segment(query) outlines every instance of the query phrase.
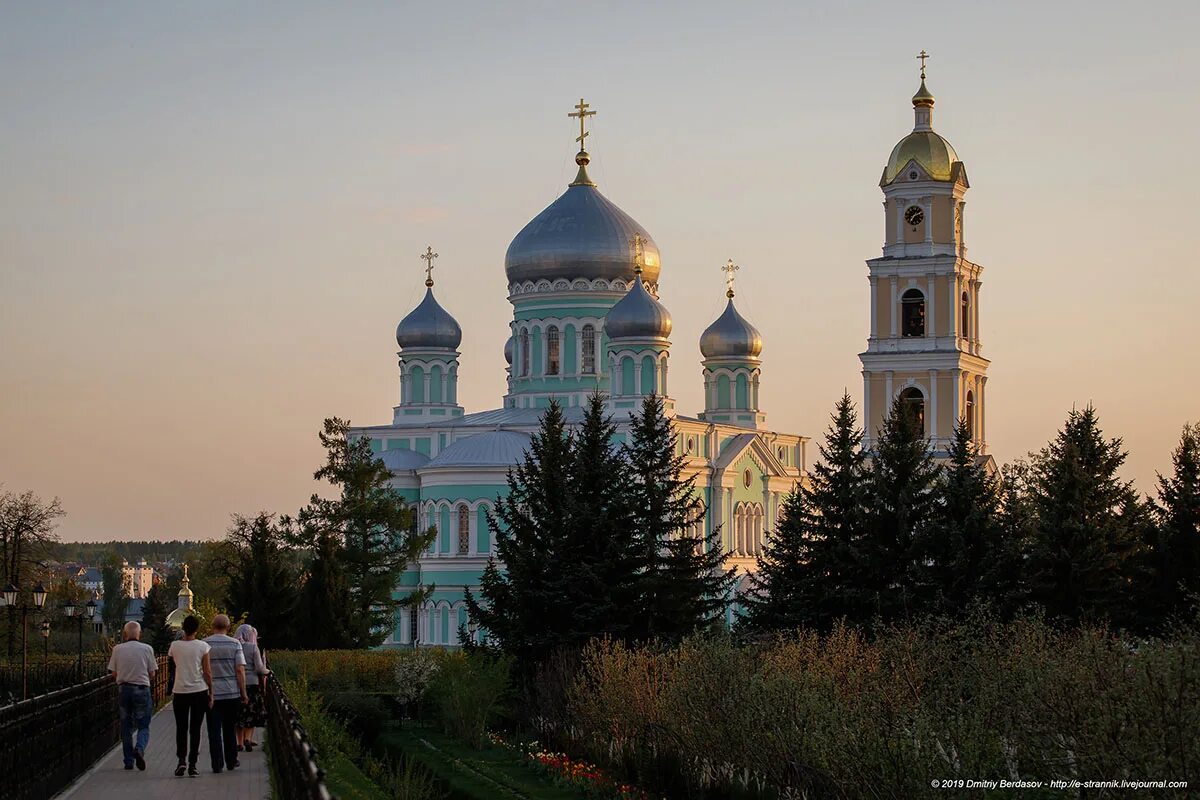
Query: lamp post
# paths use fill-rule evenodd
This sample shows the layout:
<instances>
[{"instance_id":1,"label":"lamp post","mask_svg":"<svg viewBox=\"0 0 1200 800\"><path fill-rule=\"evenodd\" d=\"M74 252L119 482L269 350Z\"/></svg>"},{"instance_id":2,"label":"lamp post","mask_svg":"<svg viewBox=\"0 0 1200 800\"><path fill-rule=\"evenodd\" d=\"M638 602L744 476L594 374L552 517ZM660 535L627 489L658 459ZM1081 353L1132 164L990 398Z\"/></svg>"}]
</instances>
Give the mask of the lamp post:
<instances>
[{"instance_id":1,"label":"lamp post","mask_svg":"<svg viewBox=\"0 0 1200 800\"><path fill-rule=\"evenodd\" d=\"M41 634L44 640L44 658L43 663L44 671L48 672L48 657L49 639L51 631L49 620L44 620L41 624Z\"/></svg>"},{"instance_id":2,"label":"lamp post","mask_svg":"<svg viewBox=\"0 0 1200 800\"><path fill-rule=\"evenodd\" d=\"M41 582L34 586L32 592L33 606L23 603L19 606L16 605L20 592L17 586L10 582L3 590L3 597L6 606L15 611L21 611L22 630L22 700L28 699L28 679L27 626L27 616L30 611L38 612L44 607L47 593Z\"/></svg>"},{"instance_id":3,"label":"lamp post","mask_svg":"<svg viewBox=\"0 0 1200 800\"><path fill-rule=\"evenodd\" d=\"M72 619L77 623L78 631L78 639L77 662L78 679L81 683L83 678L82 665L82 635L85 619L89 621L93 619L96 613L97 605L93 596L83 607L77 609L73 600L68 600L63 607L67 617Z\"/></svg>"},{"instance_id":4,"label":"lamp post","mask_svg":"<svg viewBox=\"0 0 1200 800\"><path fill-rule=\"evenodd\" d=\"M477 636L479 629L479 625L477 621L473 619L469 619L467 625L467 629L469 636L470 642L474 644L478 643Z\"/></svg>"}]
</instances>

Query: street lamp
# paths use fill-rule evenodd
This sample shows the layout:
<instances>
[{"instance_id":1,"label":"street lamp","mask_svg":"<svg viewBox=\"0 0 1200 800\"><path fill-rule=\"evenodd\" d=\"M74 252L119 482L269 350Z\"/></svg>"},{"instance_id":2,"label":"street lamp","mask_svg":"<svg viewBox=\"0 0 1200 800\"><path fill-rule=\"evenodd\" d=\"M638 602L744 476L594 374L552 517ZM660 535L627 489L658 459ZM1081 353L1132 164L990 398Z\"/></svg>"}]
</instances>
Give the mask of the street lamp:
<instances>
[{"instance_id":1,"label":"street lamp","mask_svg":"<svg viewBox=\"0 0 1200 800\"><path fill-rule=\"evenodd\" d=\"M28 699L28 680L27 627L26 622L29 611L39 612L45 604L47 593L42 583L38 582L33 588L31 593L33 602L32 606L25 604L17 606L17 602L20 592L17 586L10 582L5 586L2 593L5 604L11 612L20 611L22 618L21 622L22 630L22 699Z\"/></svg>"},{"instance_id":2,"label":"street lamp","mask_svg":"<svg viewBox=\"0 0 1200 800\"><path fill-rule=\"evenodd\" d=\"M90 621L94 618L97 608L97 604L93 596L83 607L77 608L73 600L68 600L64 605L64 611L67 617L72 619L77 623L78 633L77 670L79 674L79 681L83 681L82 658L82 634L85 619Z\"/></svg>"},{"instance_id":3,"label":"street lamp","mask_svg":"<svg viewBox=\"0 0 1200 800\"><path fill-rule=\"evenodd\" d=\"M474 619L469 619L467 625L467 629L470 641L474 644L478 644L477 636L479 629L479 623Z\"/></svg>"},{"instance_id":4,"label":"street lamp","mask_svg":"<svg viewBox=\"0 0 1200 800\"><path fill-rule=\"evenodd\" d=\"M41 634L44 640L44 660L43 665L47 675L48 675L48 655L49 639L51 630L49 620L44 620L41 624Z\"/></svg>"}]
</instances>

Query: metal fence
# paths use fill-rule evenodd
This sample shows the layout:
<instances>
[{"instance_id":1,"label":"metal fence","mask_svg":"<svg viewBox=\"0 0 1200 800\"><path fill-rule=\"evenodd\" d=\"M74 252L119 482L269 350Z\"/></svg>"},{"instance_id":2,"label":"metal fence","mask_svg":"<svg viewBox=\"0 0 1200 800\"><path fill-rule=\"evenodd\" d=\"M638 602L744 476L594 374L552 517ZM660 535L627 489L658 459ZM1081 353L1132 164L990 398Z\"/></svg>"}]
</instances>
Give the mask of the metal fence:
<instances>
[{"instance_id":1,"label":"metal fence","mask_svg":"<svg viewBox=\"0 0 1200 800\"><path fill-rule=\"evenodd\" d=\"M28 694L30 698L81 683L105 675L108 657L104 655L90 655L83 658L81 675L76 658L65 659L56 657L48 662L29 663L27 670ZM0 662L0 707L22 701L23 674L21 663Z\"/></svg>"},{"instance_id":2,"label":"metal fence","mask_svg":"<svg viewBox=\"0 0 1200 800\"><path fill-rule=\"evenodd\" d=\"M264 685L267 710L267 743L270 755L270 766L277 796L297 800L335 800L324 783L324 773L316 761L317 751L311 744L303 727L298 713L273 675L269 675Z\"/></svg>"},{"instance_id":3,"label":"metal fence","mask_svg":"<svg viewBox=\"0 0 1200 800\"><path fill-rule=\"evenodd\" d=\"M3 796L15 800L47 800L67 786L119 741L119 714L117 704L117 688L113 676L105 676L0 708L0 780L3 786ZM156 705L165 697L167 668L165 658L160 658L152 689Z\"/></svg>"}]
</instances>

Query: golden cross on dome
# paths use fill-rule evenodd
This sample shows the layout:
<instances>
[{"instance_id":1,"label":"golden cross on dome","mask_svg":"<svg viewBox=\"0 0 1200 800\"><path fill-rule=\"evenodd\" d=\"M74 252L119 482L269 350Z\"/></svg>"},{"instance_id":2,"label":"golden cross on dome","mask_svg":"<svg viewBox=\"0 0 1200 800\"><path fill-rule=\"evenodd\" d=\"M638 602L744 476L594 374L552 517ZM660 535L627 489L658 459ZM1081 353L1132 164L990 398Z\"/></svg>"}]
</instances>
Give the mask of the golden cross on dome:
<instances>
[{"instance_id":1,"label":"golden cross on dome","mask_svg":"<svg viewBox=\"0 0 1200 800\"><path fill-rule=\"evenodd\" d=\"M727 297L732 298L734 295L734 282L735 278L734 273L740 270L739 265L735 264L732 259L729 259L726 264L720 268L725 274L725 279L727 286Z\"/></svg>"},{"instance_id":2,"label":"golden cross on dome","mask_svg":"<svg viewBox=\"0 0 1200 800\"><path fill-rule=\"evenodd\" d=\"M578 118L580 125L580 136L576 139L580 144L580 150L584 151L584 141L588 133L585 128L585 122L587 117L596 115L596 111L586 111L591 106L581 97L579 102L575 107L577 111L568 113L569 118Z\"/></svg>"},{"instance_id":3,"label":"golden cross on dome","mask_svg":"<svg viewBox=\"0 0 1200 800\"><path fill-rule=\"evenodd\" d=\"M920 72L920 77L922 81L926 78L925 69L925 62L929 57L926 51L923 49L916 58L921 61Z\"/></svg>"},{"instance_id":4,"label":"golden cross on dome","mask_svg":"<svg viewBox=\"0 0 1200 800\"><path fill-rule=\"evenodd\" d=\"M419 256L420 258L427 261L425 286L429 287L433 286L432 273L434 266L433 260L440 256L432 250L432 247L427 247L427 251Z\"/></svg>"},{"instance_id":5,"label":"golden cross on dome","mask_svg":"<svg viewBox=\"0 0 1200 800\"><path fill-rule=\"evenodd\" d=\"M643 270L644 254L644 240L640 233L636 233L630 242L633 248L634 267L635 274L641 275Z\"/></svg>"}]
</instances>

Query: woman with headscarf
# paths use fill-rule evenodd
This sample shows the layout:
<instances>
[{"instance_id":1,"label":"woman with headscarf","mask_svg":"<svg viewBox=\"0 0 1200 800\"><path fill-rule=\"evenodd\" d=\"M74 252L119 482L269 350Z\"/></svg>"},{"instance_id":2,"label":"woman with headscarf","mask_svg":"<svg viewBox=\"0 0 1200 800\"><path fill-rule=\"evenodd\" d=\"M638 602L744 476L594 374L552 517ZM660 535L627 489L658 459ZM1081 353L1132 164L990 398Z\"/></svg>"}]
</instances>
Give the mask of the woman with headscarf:
<instances>
[{"instance_id":1,"label":"woman with headscarf","mask_svg":"<svg viewBox=\"0 0 1200 800\"><path fill-rule=\"evenodd\" d=\"M254 728L265 725L265 703L262 691L262 683L269 671L266 666L257 643L258 638L256 629L247 623L242 623L237 629L235 637L242 645L246 665L245 680L248 702L244 704L237 725L238 751L250 752L259 744L253 740Z\"/></svg>"}]
</instances>

